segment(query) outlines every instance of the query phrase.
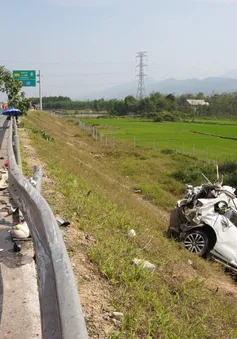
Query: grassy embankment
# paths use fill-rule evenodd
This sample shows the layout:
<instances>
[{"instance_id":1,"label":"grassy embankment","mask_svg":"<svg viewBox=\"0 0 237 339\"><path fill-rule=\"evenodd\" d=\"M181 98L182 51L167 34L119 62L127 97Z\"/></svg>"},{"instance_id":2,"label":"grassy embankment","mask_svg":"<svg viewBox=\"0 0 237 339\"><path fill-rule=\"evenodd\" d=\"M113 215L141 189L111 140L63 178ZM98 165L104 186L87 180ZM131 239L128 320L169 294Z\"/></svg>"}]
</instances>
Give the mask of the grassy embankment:
<instances>
[{"instance_id":1,"label":"grassy embankment","mask_svg":"<svg viewBox=\"0 0 237 339\"><path fill-rule=\"evenodd\" d=\"M111 302L111 309L124 312L124 317L121 328L110 338L233 338L237 338L237 328L236 298L229 278L224 276L221 269L215 264L207 262L190 254L179 245L167 239L164 235L167 225L165 210L171 209L183 189L182 185L169 176L174 169L182 169L193 160L177 155L166 155L142 149L135 149L129 142L118 140L114 148L97 143L71 122L56 118L40 112L32 112L24 122L27 128L41 129L54 138L54 142L47 141L38 134L28 131L32 144L36 149L38 156L46 163L48 172L56 184L56 190L64 195L64 201L57 201L56 197L49 201L51 207L72 220L75 227L91 234L97 241L96 246L80 249L86 251L95 266L95 271L109 281L113 289L114 298ZM131 264L132 259L136 257L146 259L158 266L153 274ZM156 206L145 202L141 197L133 193L133 188L142 186ZM137 237L130 239L127 235L130 229L135 229ZM77 239L73 239L72 251L78 251Z\"/></svg>"},{"instance_id":2,"label":"grassy embankment","mask_svg":"<svg viewBox=\"0 0 237 339\"><path fill-rule=\"evenodd\" d=\"M110 143L112 137L119 138L125 140L129 140L133 143L135 137L136 144L142 146L159 150L168 148L176 151L182 153L193 155L198 158L206 160L207 159L222 161L229 159L233 160L237 160L237 140L224 139L216 136L237 138L237 126L230 121L230 125L217 124L218 120L217 119L216 124L190 123L165 122L157 123L126 118L124 119L84 119L84 121L93 124L98 130L98 131L109 136L110 138Z\"/></svg>"}]
</instances>

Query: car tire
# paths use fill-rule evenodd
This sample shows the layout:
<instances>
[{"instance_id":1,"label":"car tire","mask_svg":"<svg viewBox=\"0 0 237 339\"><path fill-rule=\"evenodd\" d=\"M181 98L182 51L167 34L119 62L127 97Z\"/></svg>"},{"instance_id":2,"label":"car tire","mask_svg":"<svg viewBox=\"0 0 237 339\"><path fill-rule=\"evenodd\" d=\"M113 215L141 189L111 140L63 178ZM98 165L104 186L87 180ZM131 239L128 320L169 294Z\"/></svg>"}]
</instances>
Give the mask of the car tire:
<instances>
[{"instance_id":1,"label":"car tire","mask_svg":"<svg viewBox=\"0 0 237 339\"><path fill-rule=\"evenodd\" d=\"M205 256L203 255L207 254L209 247L209 240L207 235L204 231L200 230L192 230L186 235L183 241L184 247L190 252L196 254L200 256Z\"/></svg>"}]
</instances>

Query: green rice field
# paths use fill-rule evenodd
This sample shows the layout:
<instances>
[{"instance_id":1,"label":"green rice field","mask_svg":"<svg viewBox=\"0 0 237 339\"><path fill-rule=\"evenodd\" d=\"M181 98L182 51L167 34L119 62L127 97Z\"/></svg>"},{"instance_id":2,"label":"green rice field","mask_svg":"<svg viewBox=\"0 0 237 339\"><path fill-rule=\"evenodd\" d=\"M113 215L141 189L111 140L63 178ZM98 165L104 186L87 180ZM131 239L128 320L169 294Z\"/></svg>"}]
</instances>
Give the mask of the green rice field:
<instances>
[{"instance_id":1,"label":"green rice field","mask_svg":"<svg viewBox=\"0 0 237 339\"><path fill-rule=\"evenodd\" d=\"M233 122L222 124L218 124L218 120L213 123L202 123L156 122L152 122L126 118L116 119L85 119L84 122L89 123L96 127L99 133L106 135L109 141L112 137L132 141L136 147L140 146L152 148L155 152L166 149L171 149L177 152L194 156L201 159L218 161L231 160L237 160L237 140L224 139L217 136L237 138L237 126ZM208 133L209 135L197 133Z\"/></svg>"}]
</instances>

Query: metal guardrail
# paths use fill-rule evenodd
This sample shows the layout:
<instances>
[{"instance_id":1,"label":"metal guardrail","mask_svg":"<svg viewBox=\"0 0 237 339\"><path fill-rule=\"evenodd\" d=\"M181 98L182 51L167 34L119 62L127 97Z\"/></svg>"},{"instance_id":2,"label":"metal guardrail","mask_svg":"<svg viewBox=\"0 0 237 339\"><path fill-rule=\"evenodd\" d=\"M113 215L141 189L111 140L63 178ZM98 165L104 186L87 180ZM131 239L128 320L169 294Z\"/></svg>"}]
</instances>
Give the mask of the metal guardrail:
<instances>
[{"instance_id":1,"label":"metal guardrail","mask_svg":"<svg viewBox=\"0 0 237 339\"><path fill-rule=\"evenodd\" d=\"M29 227L33 241L36 255L36 260L38 275L39 297L40 303L42 335L42 339L88 339L88 334L85 324L79 297L69 257L56 220L49 206L45 200L30 183L26 180L16 162L14 151L17 147L16 143L13 150L13 123L14 125L14 141L17 142L17 126L13 117L10 122L9 131L8 149L9 165L9 188L10 194L18 208L20 209Z\"/></svg>"}]
</instances>

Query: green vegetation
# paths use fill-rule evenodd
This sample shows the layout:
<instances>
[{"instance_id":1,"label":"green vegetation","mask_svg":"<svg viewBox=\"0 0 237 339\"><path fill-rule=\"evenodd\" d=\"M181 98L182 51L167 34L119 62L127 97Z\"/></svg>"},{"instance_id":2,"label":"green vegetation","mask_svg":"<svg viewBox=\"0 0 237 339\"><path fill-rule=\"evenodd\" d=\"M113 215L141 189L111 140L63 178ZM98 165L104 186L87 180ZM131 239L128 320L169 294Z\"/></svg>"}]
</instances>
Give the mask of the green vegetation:
<instances>
[{"instance_id":1,"label":"green vegetation","mask_svg":"<svg viewBox=\"0 0 237 339\"><path fill-rule=\"evenodd\" d=\"M0 66L0 92L6 93L8 98L8 106L17 108L21 110L23 114L26 114L30 106L30 100L25 98L25 94L24 92L20 92L21 90L21 86L20 82L15 80L12 75L10 71L7 70L4 66Z\"/></svg>"},{"instance_id":2,"label":"green vegetation","mask_svg":"<svg viewBox=\"0 0 237 339\"><path fill-rule=\"evenodd\" d=\"M164 237L164 232L167 228L168 216L164 211L171 209L184 189L183 184L171 176L174 171L182 170L194 164L193 160L174 153L168 154L157 153L141 148L135 150L132 144L124 140L117 139L115 147L100 144L84 133L72 121L63 121L43 113L30 113L25 124L38 155L46 165L50 176L56 184L54 189L63 195L62 201L53 200L49 202L53 208L69 218L75 227L92 235L97 242L91 246L78 246L78 238L73 238L72 252L86 251L94 265L96 272L109 283L113 291L113 298L110 302L111 310L122 311L125 315L120 329L111 334L111 338L135 339L168 338L179 339L194 338L198 339L209 338L237 338L236 323L237 319L236 306L236 299L228 277L224 276L218 265L207 262L187 252L178 244ZM146 259L155 264L158 269L152 274L130 264L135 257ZM35 127L44 130L55 139L55 143L48 143L37 134L30 132ZM131 239L127 236L130 229L136 229L137 237ZM149 198L155 205L150 204L141 198ZM141 195L132 193L138 189L142 190ZM78 132L82 134L80 138L74 137ZM133 122L130 129L135 129Z\"/></svg>"},{"instance_id":3,"label":"green vegetation","mask_svg":"<svg viewBox=\"0 0 237 339\"><path fill-rule=\"evenodd\" d=\"M89 123L96 127L99 132L107 136L119 138L125 140L129 140L139 146L146 147L158 151L166 149L172 150L182 154L184 154L204 160L223 161L228 160L237 160L237 140L231 140L231 138L237 138L237 125L226 125L170 122L156 123L139 119L126 118L116 119L110 119L84 119L84 121Z\"/></svg>"},{"instance_id":4,"label":"green vegetation","mask_svg":"<svg viewBox=\"0 0 237 339\"><path fill-rule=\"evenodd\" d=\"M214 94L210 96L206 96L202 93L198 93L197 95L187 94L179 96L175 96L171 94L166 95L156 92L143 99L139 100L130 95L123 100L119 100L115 98L110 100L105 100L102 98L98 100L84 101L74 101L67 97L44 97L43 102L45 109L60 109L65 111L70 110L74 110L75 115L78 110L89 110L93 112L97 112L104 111L116 116L137 115L135 116L146 117L158 122L165 121L179 121L196 118L201 119L212 119L217 118L228 119L236 119L237 115L237 92L233 93ZM199 99L204 100L209 103L209 106L201 105L193 107L187 101L187 99ZM38 104L40 100L37 98L31 98L32 102Z\"/></svg>"},{"instance_id":5,"label":"green vegetation","mask_svg":"<svg viewBox=\"0 0 237 339\"><path fill-rule=\"evenodd\" d=\"M216 168L212 165L207 164L199 162L200 163L193 164L188 166L184 169L175 171L171 174L172 177L184 183L191 183L194 185L200 185L200 178L202 173L206 175L213 183L216 178ZM237 187L237 162L227 161L219 165L219 172L223 175L224 179L224 184L229 185L233 187Z\"/></svg>"},{"instance_id":6,"label":"green vegetation","mask_svg":"<svg viewBox=\"0 0 237 339\"><path fill-rule=\"evenodd\" d=\"M35 129L31 129L31 130L34 134L38 134L41 135L42 138L46 140L51 142L54 141L54 138L53 138L44 131L42 130Z\"/></svg>"}]
</instances>

